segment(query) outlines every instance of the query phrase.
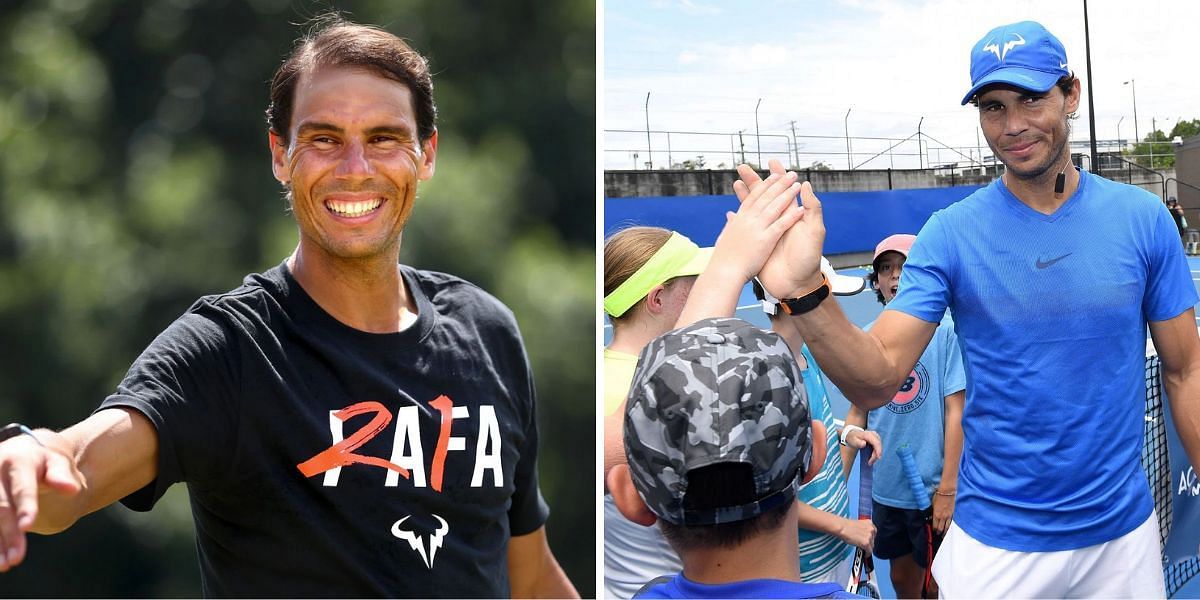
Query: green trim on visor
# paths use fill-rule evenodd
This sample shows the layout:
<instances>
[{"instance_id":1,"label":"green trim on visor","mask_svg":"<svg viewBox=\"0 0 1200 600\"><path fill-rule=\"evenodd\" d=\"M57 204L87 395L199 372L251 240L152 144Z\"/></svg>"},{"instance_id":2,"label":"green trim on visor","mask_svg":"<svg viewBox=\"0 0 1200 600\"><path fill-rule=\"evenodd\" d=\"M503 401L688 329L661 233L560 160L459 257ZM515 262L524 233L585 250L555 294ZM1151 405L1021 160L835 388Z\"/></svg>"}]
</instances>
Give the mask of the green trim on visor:
<instances>
[{"instance_id":1,"label":"green trim on visor","mask_svg":"<svg viewBox=\"0 0 1200 600\"><path fill-rule=\"evenodd\" d=\"M604 308L606 313L613 317L619 317L648 294L651 289L675 277L694 275L699 275L707 265L712 252L711 248L700 248L688 238L678 233L673 232L664 245L639 269L604 299Z\"/></svg>"}]
</instances>

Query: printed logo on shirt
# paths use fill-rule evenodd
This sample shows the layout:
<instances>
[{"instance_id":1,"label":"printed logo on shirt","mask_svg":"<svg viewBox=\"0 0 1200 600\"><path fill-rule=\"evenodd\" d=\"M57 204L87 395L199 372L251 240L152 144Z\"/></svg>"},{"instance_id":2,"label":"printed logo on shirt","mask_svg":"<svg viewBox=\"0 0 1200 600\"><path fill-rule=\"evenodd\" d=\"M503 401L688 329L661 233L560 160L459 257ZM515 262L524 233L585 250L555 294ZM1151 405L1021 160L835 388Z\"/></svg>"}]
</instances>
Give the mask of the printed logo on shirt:
<instances>
[{"instance_id":1,"label":"printed logo on shirt","mask_svg":"<svg viewBox=\"0 0 1200 600\"><path fill-rule=\"evenodd\" d=\"M418 532L408 528L404 524L412 515L406 515L394 523L391 528L392 535L408 542L411 548L418 552L423 562L431 570L438 550L441 546L443 538L449 530L449 524L437 514L433 514L439 524L437 528L430 532L427 539Z\"/></svg>"},{"instance_id":2,"label":"printed logo on shirt","mask_svg":"<svg viewBox=\"0 0 1200 600\"><path fill-rule=\"evenodd\" d=\"M1039 257L1036 261L1035 265L1038 270L1047 268L1064 259L1071 255L1071 253L1068 253L1061 256L1044 261Z\"/></svg>"},{"instance_id":3,"label":"printed logo on shirt","mask_svg":"<svg viewBox=\"0 0 1200 600\"><path fill-rule=\"evenodd\" d=\"M907 414L917 409L923 404L927 397L929 380L926 369L921 363L917 362L913 369L901 386L898 392L890 403L886 405L888 410L897 414Z\"/></svg>"},{"instance_id":4,"label":"printed logo on shirt","mask_svg":"<svg viewBox=\"0 0 1200 600\"><path fill-rule=\"evenodd\" d=\"M387 471L384 483L386 487L398 487L400 477L408 479L415 488L429 487L438 492L442 491L446 458L449 451L467 451L467 438L452 435L453 421L471 418L468 406L455 406L448 396L441 395L428 404L440 414L439 433L427 473L425 454L421 439L419 406L403 406L396 411L396 424L391 455L388 459L355 453L358 448L385 430L393 419L392 414L384 405L373 401L362 402L328 413L333 445L296 466L306 478L324 473L323 486L336 487L343 467L357 464L380 468ZM474 441L475 457L470 487L477 488L487 486L502 487L503 473L501 460L502 442L494 405L479 405L477 436ZM374 419L344 438L344 422L360 414L374 414Z\"/></svg>"}]
</instances>

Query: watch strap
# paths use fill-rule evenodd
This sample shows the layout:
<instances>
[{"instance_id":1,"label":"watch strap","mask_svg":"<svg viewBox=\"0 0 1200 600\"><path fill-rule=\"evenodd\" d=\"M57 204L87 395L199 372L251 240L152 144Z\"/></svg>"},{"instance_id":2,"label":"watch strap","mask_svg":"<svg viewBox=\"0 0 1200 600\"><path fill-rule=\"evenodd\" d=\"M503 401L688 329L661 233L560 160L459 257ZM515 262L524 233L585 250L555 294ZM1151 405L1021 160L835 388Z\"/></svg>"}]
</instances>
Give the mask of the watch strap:
<instances>
[{"instance_id":1,"label":"watch strap","mask_svg":"<svg viewBox=\"0 0 1200 600\"><path fill-rule=\"evenodd\" d=\"M31 429L24 425L17 423L11 423L0 429L0 442L22 435L29 435L38 445L43 445Z\"/></svg>"},{"instance_id":2,"label":"watch strap","mask_svg":"<svg viewBox=\"0 0 1200 600\"><path fill-rule=\"evenodd\" d=\"M828 279L822 271L822 283L814 290L795 298L784 299L779 302L780 309L783 313L794 316L806 313L816 308L824 300L831 294L831 285Z\"/></svg>"}]
</instances>

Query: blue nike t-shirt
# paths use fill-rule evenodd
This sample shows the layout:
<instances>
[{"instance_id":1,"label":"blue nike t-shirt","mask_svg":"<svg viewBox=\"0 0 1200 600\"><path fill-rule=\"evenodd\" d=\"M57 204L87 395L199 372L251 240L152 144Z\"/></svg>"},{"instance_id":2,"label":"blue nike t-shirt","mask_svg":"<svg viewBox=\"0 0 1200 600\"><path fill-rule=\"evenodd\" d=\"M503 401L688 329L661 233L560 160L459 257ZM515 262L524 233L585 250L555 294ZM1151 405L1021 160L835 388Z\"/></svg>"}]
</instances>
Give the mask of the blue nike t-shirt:
<instances>
[{"instance_id":1,"label":"blue nike t-shirt","mask_svg":"<svg viewBox=\"0 0 1200 600\"><path fill-rule=\"evenodd\" d=\"M966 368L966 404L963 418L964 442L954 520L964 531L987 545L1017 551L1050 551L1074 549L1109 541L1135 529L1151 515L1152 501L1140 463L1144 404L1144 357L1147 322L1173 319L1197 303L1197 296L1172 218L1160 199L1146 191L1081 172L1078 190L1051 216L1038 213L1014 197L999 180L933 215L922 229L905 264L898 297L886 307L936 324L947 308L952 312Z\"/></svg>"},{"instance_id":2,"label":"blue nike t-shirt","mask_svg":"<svg viewBox=\"0 0 1200 600\"><path fill-rule=\"evenodd\" d=\"M773 579L754 579L722 584L706 584L690 581L680 573L672 577L659 579L649 584L636 594L635 598L660 599L711 598L715 599L736 598L784 598L805 599L828 598L863 598L861 596L847 592L836 583L818 583L812 584Z\"/></svg>"}]
</instances>

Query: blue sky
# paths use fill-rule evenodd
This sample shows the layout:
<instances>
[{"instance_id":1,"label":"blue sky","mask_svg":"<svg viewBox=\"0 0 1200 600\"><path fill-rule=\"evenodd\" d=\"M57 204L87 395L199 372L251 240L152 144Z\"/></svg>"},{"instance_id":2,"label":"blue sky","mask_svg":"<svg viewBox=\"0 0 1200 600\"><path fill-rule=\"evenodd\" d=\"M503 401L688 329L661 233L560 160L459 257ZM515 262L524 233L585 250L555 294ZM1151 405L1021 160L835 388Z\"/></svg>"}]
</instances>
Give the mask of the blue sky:
<instances>
[{"instance_id":1,"label":"blue sky","mask_svg":"<svg viewBox=\"0 0 1200 600\"><path fill-rule=\"evenodd\" d=\"M1087 87L1094 86L1097 139L1121 138L1134 139L1133 86L1136 90L1138 134L1147 135L1155 118L1159 129L1168 130L1177 118L1200 118L1200 78L1194 77L1197 48L1189 32L1200 20L1200 3L1181 0L1089 1L1092 65L1091 82L1086 73L1082 0L1013 0L1006 2L963 0L846 0L825 2L770 0L723 2L704 0L607 0L603 2L602 111L604 129L641 132L604 134L605 168L632 168L634 151L645 162L647 112L651 131L714 132L722 135L672 134L670 141L674 163L703 152L710 167L740 159L742 149L754 153L755 105L762 150L785 153L794 120L801 165L820 160L838 168L866 162L865 168L916 167L916 142L903 143L889 155L871 156L922 128L931 161L948 162L978 155L976 111L958 104L969 85L969 48L993 26L1026 19L1039 20L1065 43L1071 68L1083 79L1085 95L1071 139L1088 140ZM667 162L667 136L655 132L650 142L657 168ZM854 139L849 160L844 136L848 129L850 137L887 139ZM962 154L938 148L952 145Z\"/></svg>"}]
</instances>

